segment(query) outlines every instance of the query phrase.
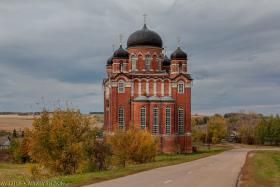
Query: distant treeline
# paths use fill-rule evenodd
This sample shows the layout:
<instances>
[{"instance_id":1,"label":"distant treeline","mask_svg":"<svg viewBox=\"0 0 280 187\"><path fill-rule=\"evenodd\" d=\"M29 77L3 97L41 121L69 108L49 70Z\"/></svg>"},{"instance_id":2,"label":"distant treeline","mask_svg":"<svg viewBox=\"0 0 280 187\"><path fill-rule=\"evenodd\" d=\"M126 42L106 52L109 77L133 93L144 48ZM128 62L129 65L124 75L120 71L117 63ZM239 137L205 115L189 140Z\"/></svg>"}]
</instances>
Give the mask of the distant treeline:
<instances>
[{"instance_id":1,"label":"distant treeline","mask_svg":"<svg viewBox=\"0 0 280 187\"><path fill-rule=\"evenodd\" d=\"M0 115L17 115L22 116L33 115L36 114L34 115L39 115L42 113L40 112L0 112ZM89 114L104 114L104 112L89 112ZM51 113L53 112L48 112Z\"/></svg>"},{"instance_id":2,"label":"distant treeline","mask_svg":"<svg viewBox=\"0 0 280 187\"><path fill-rule=\"evenodd\" d=\"M104 112L89 112L89 114L104 114Z\"/></svg>"},{"instance_id":3,"label":"distant treeline","mask_svg":"<svg viewBox=\"0 0 280 187\"><path fill-rule=\"evenodd\" d=\"M0 112L0 115L18 115L21 116L32 115L36 114L34 115L40 115L40 112Z\"/></svg>"},{"instance_id":4,"label":"distant treeline","mask_svg":"<svg viewBox=\"0 0 280 187\"><path fill-rule=\"evenodd\" d=\"M219 143L222 139L226 139L232 141L240 143L251 144L259 144L280 145L280 119L279 115L271 116L265 116L261 114L251 113L228 113L222 116L222 115L217 114L210 116L192 117L192 136L194 142L198 141L206 142Z\"/></svg>"}]
</instances>

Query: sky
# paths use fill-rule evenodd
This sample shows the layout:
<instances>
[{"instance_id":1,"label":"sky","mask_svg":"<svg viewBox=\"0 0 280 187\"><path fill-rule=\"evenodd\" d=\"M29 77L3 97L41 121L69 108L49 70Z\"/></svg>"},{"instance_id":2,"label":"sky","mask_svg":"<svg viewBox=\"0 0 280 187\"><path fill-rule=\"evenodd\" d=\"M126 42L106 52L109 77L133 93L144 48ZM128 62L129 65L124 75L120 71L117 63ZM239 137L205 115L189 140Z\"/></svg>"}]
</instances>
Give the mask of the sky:
<instances>
[{"instance_id":1,"label":"sky","mask_svg":"<svg viewBox=\"0 0 280 187\"><path fill-rule=\"evenodd\" d=\"M126 41L131 33L141 28L143 24L143 14L147 14L147 24L149 28L160 34L167 49L167 55L171 54L176 48L178 36L181 40L181 47L188 55L189 72L194 79L192 89L192 114L209 114L245 111L272 114L280 113L280 0L237 0L233 1L221 0L133 0L44 0L0 0L0 111L11 111L15 112L38 111L44 106L50 109L62 105L79 108L83 113L103 111L103 99L102 80L106 77L105 70L106 61L112 54L112 44L119 45L119 34L123 35L123 43L126 48Z\"/></svg>"}]
</instances>

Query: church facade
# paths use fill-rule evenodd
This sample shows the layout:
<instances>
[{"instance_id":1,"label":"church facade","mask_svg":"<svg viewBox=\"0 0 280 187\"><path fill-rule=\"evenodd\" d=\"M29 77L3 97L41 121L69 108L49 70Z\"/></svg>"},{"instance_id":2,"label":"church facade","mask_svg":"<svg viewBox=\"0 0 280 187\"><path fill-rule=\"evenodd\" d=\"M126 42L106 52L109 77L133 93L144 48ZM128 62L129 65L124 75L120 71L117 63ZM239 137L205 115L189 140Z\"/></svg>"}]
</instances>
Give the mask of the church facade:
<instances>
[{"instance_id":1,"label":"church facade","mask_svg":"<svg viewBox=\"0 0 280 187\"><path fill-rule=\"evenodd\" d=\"M169 58L163 53L162 39L159 34L151 30L144 24L143 28L134 32L128 37L126 50L120 43L119 48L113 52L113 55L108 59L106 67L107 77L103 80L104 94L104 129L106 133L110 134L119 129L127 129L132 126L149 131L160 138L160 148L162 152L174 152L178 151L185 152L192 152L191 131L191 85L192 79L188 71L188 61L187 54L178 46Z\"/></svg>"}]
</instances>

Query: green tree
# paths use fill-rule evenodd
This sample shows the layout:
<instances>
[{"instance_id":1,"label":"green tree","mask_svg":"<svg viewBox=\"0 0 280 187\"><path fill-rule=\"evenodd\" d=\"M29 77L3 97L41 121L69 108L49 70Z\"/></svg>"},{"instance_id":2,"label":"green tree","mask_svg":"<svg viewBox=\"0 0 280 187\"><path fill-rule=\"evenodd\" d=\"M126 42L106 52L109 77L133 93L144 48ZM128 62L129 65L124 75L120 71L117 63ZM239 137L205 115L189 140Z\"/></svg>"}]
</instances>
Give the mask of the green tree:
<instances>
[{"instance_id":1,"label":"green tree","mask_svg":"<svg viewBox=\"0 0 280 187\"><path fill-rule=\"evenodd\" d=\"M265 119L266 118L262 118L260 122L256 128L256 138L258 143L260 144L264 144L265 142L265 140L267 136L267 123Z\"/></svg>"},{"instance_id":2,"label":"green tree","mask_svg":"<svg viewBox=\"0 0 280 187\"><path fill-rule=\"evenodd\" d=\"M272 141L274 145L278 145L280 141L280 124L279 122L280 120L278 115L277 115L274 117L273 118L271 122L271 133L272 133L271 135Z\"/></svg>"}]
</instances>

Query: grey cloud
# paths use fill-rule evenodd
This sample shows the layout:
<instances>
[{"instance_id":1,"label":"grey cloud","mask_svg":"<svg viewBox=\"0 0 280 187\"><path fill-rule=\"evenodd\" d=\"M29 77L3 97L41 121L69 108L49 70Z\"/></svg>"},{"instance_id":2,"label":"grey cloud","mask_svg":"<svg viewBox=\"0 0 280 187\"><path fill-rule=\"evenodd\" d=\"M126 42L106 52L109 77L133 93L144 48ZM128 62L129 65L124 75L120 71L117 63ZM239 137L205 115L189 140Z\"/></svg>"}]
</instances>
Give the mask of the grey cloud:
<instances>
[{"instance_id":1,"label":"grey cloud","mask_svg":"<svg viewBox=\"0 0 280 187\"><path fill-rule=\"evenodd\" d=\"M181 47L189 54L189 69L194 79L192 94L192 108L194 113L203 113L228 112L234 110L246 109L266 113L275 113L280 110L280 73L279 57L280 45L280 24L279 20L280 12L280 3L276 0L272 0L268 3L262 0L234 1L201 1L185 0L167 1L163 0L145 1L140 0L132 1L97 0L73 1L75 0L66 1L50 0L45 2L32 0L22 1L17 0L13 1L0 1L0 8L0 111L21 111L30 110L30 105L36 103L42 96L51 100L70 100L74 106L80 107L83 112L100 111L103 107L103 98L101 83L105 75L105 62L112 53L112 44L118 45L118 36L121 32L125 39L135 30L141 28L143 12L148 14L148 27L160 33L168 50L166 54L170 55L176 46L176 39L179 35L181 39Z\"/></svg>"}]
</instances>

